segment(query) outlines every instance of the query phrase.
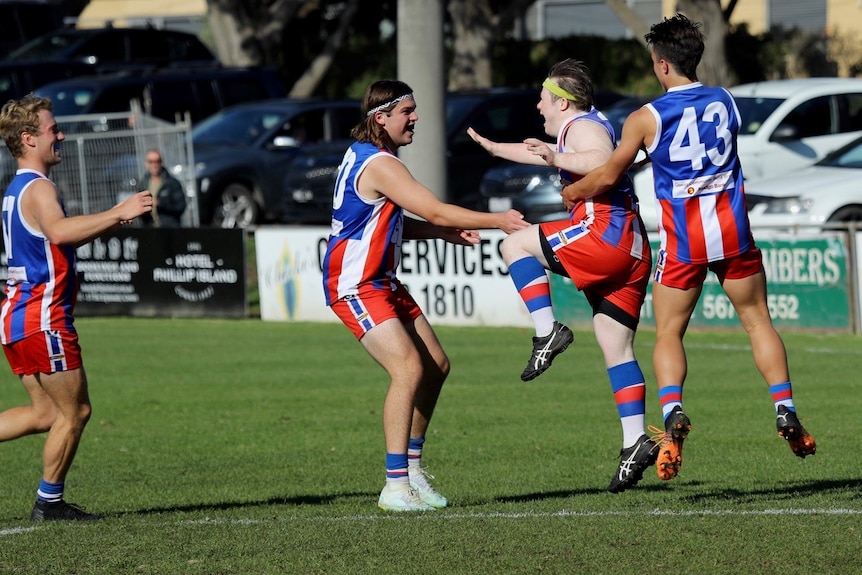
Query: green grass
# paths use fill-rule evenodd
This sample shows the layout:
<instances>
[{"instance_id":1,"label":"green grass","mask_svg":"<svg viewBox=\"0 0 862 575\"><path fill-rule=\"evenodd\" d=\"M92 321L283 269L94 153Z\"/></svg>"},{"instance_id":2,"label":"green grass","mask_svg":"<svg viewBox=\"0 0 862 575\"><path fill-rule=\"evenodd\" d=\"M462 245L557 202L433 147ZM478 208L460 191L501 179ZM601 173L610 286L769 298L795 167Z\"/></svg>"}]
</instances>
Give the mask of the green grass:
<instances>
[{"instance_id":1,"label":"green grass","mask_svg":"<svg viewBox=\"0 0 862 575\"><path fill-rule=\"evenodd\" d=\"M79 318L78 322L95 410L67 482L67 498L108 517L93 524L32 524L27 520L40 474L42 435L0 445L0 573L25 574L366 574L653 573L861 573L862 454L856 442L862 435L862 349L858 336L784 333L791 361L796 403L804 423L818 440L818 455L800 461L776 435L771 399L753 366L746 336L737 332L690 333L687 339L690 361L685 405L694 425L679 478L661 483L651 468L637 488L615 496L604 491L615 468L621 433L603 365L591 332L576 332L576 343L540 379L525 385L518 377L528 354L530 333L522 329L437 328L454 366L431 426L424 460L452 508L422 515L391 516L375 508L383 478L383 443L380 412L387 381L383 372L341 325L201 320ZM639 333L636 349L648 379L648 422L660 424L651 363L653 332ZM0 375L0 407L23 404L26 395L7 368Z\"/></svg>"}]
</instances>

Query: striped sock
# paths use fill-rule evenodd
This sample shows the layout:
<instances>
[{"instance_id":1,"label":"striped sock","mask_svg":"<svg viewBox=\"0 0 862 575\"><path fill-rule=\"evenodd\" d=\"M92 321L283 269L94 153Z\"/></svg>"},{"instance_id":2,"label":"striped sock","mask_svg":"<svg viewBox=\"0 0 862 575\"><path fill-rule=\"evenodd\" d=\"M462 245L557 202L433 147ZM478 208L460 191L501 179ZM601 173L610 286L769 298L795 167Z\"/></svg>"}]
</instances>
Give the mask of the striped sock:
<instances>
[{"instance_id":1,"label":"striped sock","mask_svg":"<svg viewBox=\"0 0 862 575\"><path fill-rule=\"evenodd\" d=\"M407 453L386 453L386 485L390 487L402 487L406 489L409 485L408 474L408 457Z\"/></svg>"},{"instance_id":2,"label":"striped sock","mask_svg":"<svg viewBox=\"0 0 862 575\"><path fill-rule=\"evenodd\" d=\"M45 479L42 479L37 492L37 499L45 502L54 503L61 501L63 497L64 487L64 482L54 483L47 482Z\"/></svg>"},{"instance_id":3,"label":"striped sock","mask_svg":"<svg viewBox=\"0 0 862 575\"><path fill-rule=\"evenodd\" d=\"M531 256L527 256L516 261L509 265L509 272L514 283L531 316L535 329L537 337L544 337L551 333L555 319L552 307L549 279L545 269L537 259Z\"/></svg>"},{"instance_id":4,"label":"striped sock","mask_svg":"<svg viewBox=\"0 0 862 575\"><path fill-rule=\"evenodd\" d=\"M678 406L682 409L682 386L669 385L659 389L659 400L661 407L664 421L666 422L667 419L674 407Z\"/></svg>"},{"instance_id":5,"label":"striped sock","mask_svg":"<svg viewBox=\"0 0 862 575\"><path fill-rule=\"evenodd\" d=\"M789 381L769 386L769 390L775 405L775 407L777 412L779 406L785 406L790 411L795 412L795 408L793 402L791 381L790 383Z\"/></svg>"},{"instance_id":6,"label":"striped sock","mask_svg":"<svg viewBox=\"0 0 862 575\"><path fill-rule=\"evenodd\" d=\"M421 466L421 460L423 447L425 440L424 438L410 438L408 448L408 468L417 468Z\"/></svg>"},{"instance_id":7,"label":"striped sock","mask_svg":"<svg viewBox=\"0 0 862 575\"><path fill-rule=\"evenodd\" d=\"M623 431L623 448L629 448L644 434L645 420L645 379L637 361L633 360L629 362L609 368L608 373Z\"/></svg>"}]
</instances>

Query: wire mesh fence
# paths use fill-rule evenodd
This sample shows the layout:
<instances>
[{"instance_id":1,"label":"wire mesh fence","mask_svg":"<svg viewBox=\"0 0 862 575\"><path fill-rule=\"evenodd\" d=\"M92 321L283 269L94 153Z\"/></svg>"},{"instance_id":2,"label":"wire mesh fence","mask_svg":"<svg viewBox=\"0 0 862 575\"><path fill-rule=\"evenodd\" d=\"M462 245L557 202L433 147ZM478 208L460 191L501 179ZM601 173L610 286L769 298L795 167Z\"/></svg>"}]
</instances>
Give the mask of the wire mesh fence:
<instances>
[{"instance_id":1,"label":"wire mesh fence","mask_svg":"<svg viewBox=\"0 0 862 575\"><path fill-rule=\"evenodd\" d=\"M143 114L139 106L133 105L131 112L59 117L55 118L65 137L62 149L62 162L52 168L50 177L57 185L69 216L95 213L108 209L130 195L143 189L139 182L146 171L144 159L147 150L155 148L160 151L166 168L180 181L187 195L187 207L182 219L185 227L199 227L194 170L194 161L190 135L192 122L187 118L171 123ZM15 174L16 162L0 142L2 185L4 190Z\"/></svg>"}]
</instances>

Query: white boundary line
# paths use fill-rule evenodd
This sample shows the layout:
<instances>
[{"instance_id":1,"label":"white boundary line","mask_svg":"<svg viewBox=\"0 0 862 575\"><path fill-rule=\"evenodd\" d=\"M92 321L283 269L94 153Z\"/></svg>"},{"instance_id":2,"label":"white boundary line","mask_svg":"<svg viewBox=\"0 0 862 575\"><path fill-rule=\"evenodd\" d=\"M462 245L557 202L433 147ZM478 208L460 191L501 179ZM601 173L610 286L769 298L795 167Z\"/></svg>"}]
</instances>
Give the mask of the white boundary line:
<instances>
[{"instance_id":1,"label":"white boundary line","mask_svg":"<svg viewBox=\"0 0 862 575\"><path fill-rule=\"evenodd\" d=\"M259 525L282 521L293 522L354 522L388 520L409 517L422 520L509 519L603 517L668 516L793 516L809 515L846 516L862 515L862 509L839 508L835 509L819 508L808 509L802 508L789 508L787 509L740 510L699 510L677 511L654 510L650 511L572 511L564 510L553 512L527 512L451 513L444 512L436 513L406 514L401 513L323 517L307 517L291 516L273 519L220 519L208 518L161 522L164 526L181 524L202 525ZM0 537L17 535L38 530L37 526L0 529Z\"/></svg>"},{"instance_id":2,"label":"white boundary line","mask_svg":"<svg viewBox=\"0 0 862 575\"><path fill-rule=\"evenodd\" d=\"M672 511L656 510L639 512L635 511L572 511L564 510L553 512L514 512L462 513L434 512L415 514L394 513L367 515L358 515L327 517L285 517L278 520L284 521L311 522L371 521L410 517L428 520L475 519L517 519L540 518L597 517L673 516L761 516L816 515L845 516L862 515L862 509L851 509L847 508L833 509L817 508L813 509L797 508L784 509L744 510L706 510ZM202 519L181 521L180 523L197 524L269 524L272 520L238 519L216 519L206 518Z\"/></svg>"}]
</instances>

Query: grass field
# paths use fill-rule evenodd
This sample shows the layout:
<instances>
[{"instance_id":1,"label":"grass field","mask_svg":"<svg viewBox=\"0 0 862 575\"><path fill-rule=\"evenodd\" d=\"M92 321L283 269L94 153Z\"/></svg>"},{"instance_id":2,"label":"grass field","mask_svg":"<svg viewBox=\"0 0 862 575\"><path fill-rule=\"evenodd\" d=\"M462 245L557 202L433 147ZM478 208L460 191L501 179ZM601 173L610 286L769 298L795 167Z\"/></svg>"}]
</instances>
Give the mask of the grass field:
<instances>
[{"instance_id":1,"label":"grass field","mask_svg":"<svg viewBox=\"0 0 862 575\"><path fill-rule=\"evenodd\" d=\"M88 524L32 524L28 519L40 475L42 435L0 444L0 573L29 574L472 574L814 574L862 573L862 453L857 442L862 435L862 339L847 335L784 334L791 362L796 404L804 424L818 440L818 454L802 461L776 435L772 402L753 365L743 333L689 333L690 374L685 399L694 427L685 448L682 474L671 482L660 482L651 468L637 488L615 496L604 491L616 466L621 434L606 375L592 333L576 331L576 342L542 378L525 385L518 377L529 352L530 333L522 329L437 328L454 366L430 430L424 460L439 489L454 503L449 509L418 515L387 515L375 507L383 480L382 401L386 386L385 375L341 325L198 320L78 319L95 410L67 482L67 499L108 517ZM650 364L654 333L639 333L636 349L648 379L648 422L661 423ZM23 403L26 395L6 367L0 376L0 409Z\"/></svg>"}]
</instances>

